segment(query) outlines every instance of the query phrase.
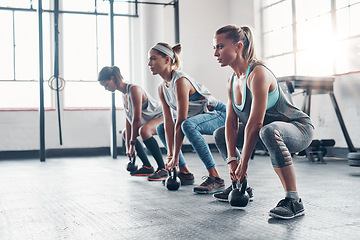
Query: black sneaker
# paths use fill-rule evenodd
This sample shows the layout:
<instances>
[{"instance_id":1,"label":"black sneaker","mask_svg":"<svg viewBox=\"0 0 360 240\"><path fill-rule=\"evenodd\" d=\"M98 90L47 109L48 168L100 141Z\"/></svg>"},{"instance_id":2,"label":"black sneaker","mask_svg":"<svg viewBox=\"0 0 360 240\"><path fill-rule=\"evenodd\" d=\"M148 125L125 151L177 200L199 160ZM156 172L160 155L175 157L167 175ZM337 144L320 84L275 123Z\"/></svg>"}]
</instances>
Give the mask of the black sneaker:
<instances>
[{"instance_id":1,"label":"black sneaker","mask_svg":"<svg viewBox=\"0 0 360 240\"><path fill-rule=\"evenodd\" d=\"M151 167L143 166L141 168L136 171L130 173L131 176L148 176L154 173L154 170L152 166Z\"/></svg>"},{"instance_id":2,"label":"black sneaker","mask_svg":"<svg viewBox=\"0 0 360 240\"><path fill-rule=\"evenodd\" d=\"M194 175L191 173L186 174L181 172L178 172L178 176L181 182L181 185L190 185L194 184L195 180L194 179Z\"/></svg>"},{"instance_id":3,"label":"black sneaker","mask_svg":"<svg viewBox=\"0 0 360 240\"><path fill-rule=\"evenodd\" d=\"M213 194L213 197L220 201L228 202L228 196L232 190L232 185L231 185L223 191L218 193ZM249 197L249 201L253 201L254 198L253 193L253 188L249 187L247 187L246 192L248 193Z\"/></svg>"},{"instance_id":4,"label":"black sneaker","mask_svg":"<svg viewBox=\"0 0 360 240\"><path fill-rule=\"evenodd\" d=\"M163 168L164 169L160 169L156 171L156 172L146 178L150 181L161 181L167 179L168 175L168 172Z\"/></svg>"},{"instance_id":5,"label":"black sneaker","mask_svg":"<svg viewBox=\"0 0 360 240\"><path fill-rule=\"evenodd\" d=\"M299 201L290 198L286 198L284 199L283 199L278 203L276 207L270 210L269 216L276 218L287 219L291 219L295 217L300 216L305 214L305 212L302 201L300 198Z\"/></svg>"},{"instance_id":6,"label":"black sneaker","mask_svg":"<svg viewBox=\"0 0 360 240\"><path fill-rule=\"evenodd\" d=\"M194 175L191 173L186 174L178 171L177 174L177 175L179 178L181 182L181 185L190 185L194 184L195 180L194 179ZM165 186L165 181L166 179L162 181L163 186Z\"/></svg>"},{"instance_id":7,"label":"black sneaker","mask_svg":"<svg viewBox=\"0 0 360 240\"><path fill-rule=\"evenodd\" d=\"M200 186L196 187L194 187L193 191L197 193L210 194L218 192L223 191L225 187L224 180L222 179L217 179L213 176L205 176L201 179L206 179Z\"/></svg>"}]
</instances>

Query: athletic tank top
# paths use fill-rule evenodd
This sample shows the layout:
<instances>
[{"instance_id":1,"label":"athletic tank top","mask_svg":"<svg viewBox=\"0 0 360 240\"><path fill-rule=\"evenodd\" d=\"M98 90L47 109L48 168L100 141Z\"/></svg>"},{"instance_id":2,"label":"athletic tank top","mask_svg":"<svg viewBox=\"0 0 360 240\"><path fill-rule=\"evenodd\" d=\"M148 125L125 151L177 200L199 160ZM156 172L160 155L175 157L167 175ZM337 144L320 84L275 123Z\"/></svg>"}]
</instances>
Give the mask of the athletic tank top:
<instances>
[{"instance_id":1,"label":"athletic tank top","mask_svg":"<svg viewBox=\"0 0 360 240\"><path fill-rule=\"evenodd\" d=\"M173 71L172 77L168 88L164 82L162 83L162 87L164 98L166 102L173 110L177 111L177 98L175 88L175 84L177 80L183 77L189 80L195 89L197 93L204 97L204 99L196 99L197 97L193 98L189 98L193 100L191 101L189 100L188 118L189 117L193 116L207 112L214 112L209 110L207 106L216 107L218 102L211 94L206 87L196 81L184 72L180 71Z\"/></svg>"},{"instance_id":2,"label":"athletic tank top","mask_svg":"<svg viewBox=\"0 0 360 240\"><path fill-rule=\"evenodd\" d=\"M147 99L146 101L142 103L141 122L141 126L153 119L158 118L163 116L162 113L162 107L160 103L154 99L148 94L145 92ZM133 118L133 111L132 104L130 96L130 89L135 85L128 84L126 89L126 93L128 105L126 109L125 100L125 96L123 93L123 103L126 116L127 120L131 123Z\"/></svg>"},{"instance_id":3,"label":"athletic tank top","mask_svg":"<svg viewBox=\"0 0 360 240\"><path fill-rule=\"evenodd\" d=\"M263 123L265 125L275 121L281 121L286 122L297 121L303 123L309 123L312 125L310 117L302 111L290 103L286 98L281 88L277 85L276 89L274 91L273 96L268 96L268 98L272 98L268 104ZM233 79L232 77L231 87L232 103L234 111L237 116L242 123L246 124L249 118L251 108L252 98L251 92L247 86L247 84L245 84L242 103L240 106L236 104L234 100L233 89ZM247 72L245 81L247 82L248 75L252 72L255 66L260 65L265 67L275 76L265 65L259 62L255 62L249 66ZM278 91L278 95L276 98L276 91Z\"/></svg>"},{"instance_id":4,"label":"athletic tank top","mask_svg":"<svg viewBox=\"0 0 360 240\"><path fill-rule=\"evenodd\" d=\"M233 91L233 86L235 74L235 71L234 73L231 80L232 88L231 86L232 95L232 99L234 103L234 104L240 111L243 109L245 101L246 96L246 92L247 82L248 76L250 72L250 66L252 65L251 63L249 67L248 67L245 79L245 84L243 93L245 93L242 96L242 101L241 105L238 105L235 103ZM275 105L277 101L279 98L279 88L278 84L277 84L275 89L272 91L268 93L267 109L268 109ZM252 100L252 95L250 90L250 96ZM263 66L267 68L264 64ZM256 64L254 65L258 65L260 64ZM271 72L269 69L268 70Z\"/></svg>"}]
</instances>

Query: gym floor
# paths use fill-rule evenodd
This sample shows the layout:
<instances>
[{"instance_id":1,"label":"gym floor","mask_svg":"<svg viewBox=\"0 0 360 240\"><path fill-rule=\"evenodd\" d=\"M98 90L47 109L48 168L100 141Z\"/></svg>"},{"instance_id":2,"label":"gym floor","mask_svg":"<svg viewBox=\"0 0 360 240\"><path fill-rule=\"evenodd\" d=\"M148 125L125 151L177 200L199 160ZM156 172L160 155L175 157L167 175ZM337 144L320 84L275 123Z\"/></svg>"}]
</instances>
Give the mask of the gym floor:
<instances>
[{"instance_id":1,"label":"gym floor","mask_svg":"<svg viewBox=\"0 0 360 240\"><path fill-rule=\"evenodd\" d=\"M306 215L290 220L279 220L268 217L268 213L284 195L281 184L273 170L268 156L256 155L254 160L250 160L248 173L250 186L254 188L254 201L244 208L233 208L227 203L217 201L210 195L201 195L193 193L193 186L183 186L177 191L169 191L159 182L148 182L145 177L131 177L125 168L128 160L124 155L114 159L107 157L79 158L58 158L48 159L43 163L36 159L0 161L0 239L4 240L81 239L208 239L360 239L360 168L348 166L346 159L325 158L326 164L313 164L303 157L294 157L299 193L304 202ZM201 176L206 175L205 169L195 153L185 153L189 168L194 173L197 185L202 182ZM226 187L230 184L227 167L221 159L219 153L213 153L220 173L226 182Z\"/></svg>"}]
</instances>

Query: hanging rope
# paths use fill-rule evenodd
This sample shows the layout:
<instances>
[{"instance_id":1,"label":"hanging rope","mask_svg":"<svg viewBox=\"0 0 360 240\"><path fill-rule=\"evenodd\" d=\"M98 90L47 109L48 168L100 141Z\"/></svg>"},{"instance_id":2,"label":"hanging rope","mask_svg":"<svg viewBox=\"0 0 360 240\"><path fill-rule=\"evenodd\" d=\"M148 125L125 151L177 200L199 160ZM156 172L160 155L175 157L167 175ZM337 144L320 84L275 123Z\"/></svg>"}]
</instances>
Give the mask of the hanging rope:
<instances>
[{"instance_id":1,"label":"hanging rope","mask_svg":"<svg viewBox=\"0 0 360 240\"><path fill-rule=\"evenodd\" d=\"M59 49L58 36L59 32L58 27L59 7L59 0L55 0L54 3L54 23L55 31L54 29L55 37L54 36L55 44L54 65L54 76L49 79L49 85L52 90L53 88L53 81L56 80L56 88L53 90L56 90L57 94L57 108L58 118L59 136L59 141L61 146L62 144L62 133L61 126L60 105L60 95L59 93L60 89L63 90L65 86L65 82L63 78L59 77ZM61 84L60 86L59 84L59 80Z\"/></svg>"}]
</instances>

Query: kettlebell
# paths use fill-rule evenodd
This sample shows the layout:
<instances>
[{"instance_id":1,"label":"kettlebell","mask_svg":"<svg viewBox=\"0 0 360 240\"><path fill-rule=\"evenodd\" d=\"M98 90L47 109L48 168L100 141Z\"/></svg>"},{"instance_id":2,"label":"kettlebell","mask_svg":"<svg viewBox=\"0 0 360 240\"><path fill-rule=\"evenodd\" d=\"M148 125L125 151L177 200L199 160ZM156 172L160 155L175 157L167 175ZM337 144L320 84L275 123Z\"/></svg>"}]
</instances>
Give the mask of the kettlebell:
<instances>
[{"instance_id":1,"label":"kettlebell","mask_svg":"<svg viewBox=\"0 0 360 240\"><path fill-rule=\"evenodd\" d=\"M174 173L169 172L170 174L170 175L165 181L165 185L169 191L174 191L178 190L181 184L179 177L177 177L177 171L175 167L172 172Z\"/></svg>"},{"instance_id":2,"label":"kettlebell","mask_svg":"<svg viewBox=\"0 0 360 240\"><path fill-rule=\"evenodd\" d=\"M244 177L240 185L241 185L239 189L237 180L232 182L232 186L233 190L230 193L228 197L228 200L231 206L240 207L245 207L248 205L249 201L249 196L247 192L246 191L247 185L247 181L246 177Z\"/></svg>"},{"instance_id":3,"label":"kettlebell","mask_svg":"<svg viewBox=\"0 0 360 240\"><path fill-rule=\"evenodd\" d=\"M139 166L135 165L136 157L135 152L132 157L129 157L129 161L127 165L127 171L131 172L135 172L138 168L138 167Z\"/></svg>"}]
</instances>

